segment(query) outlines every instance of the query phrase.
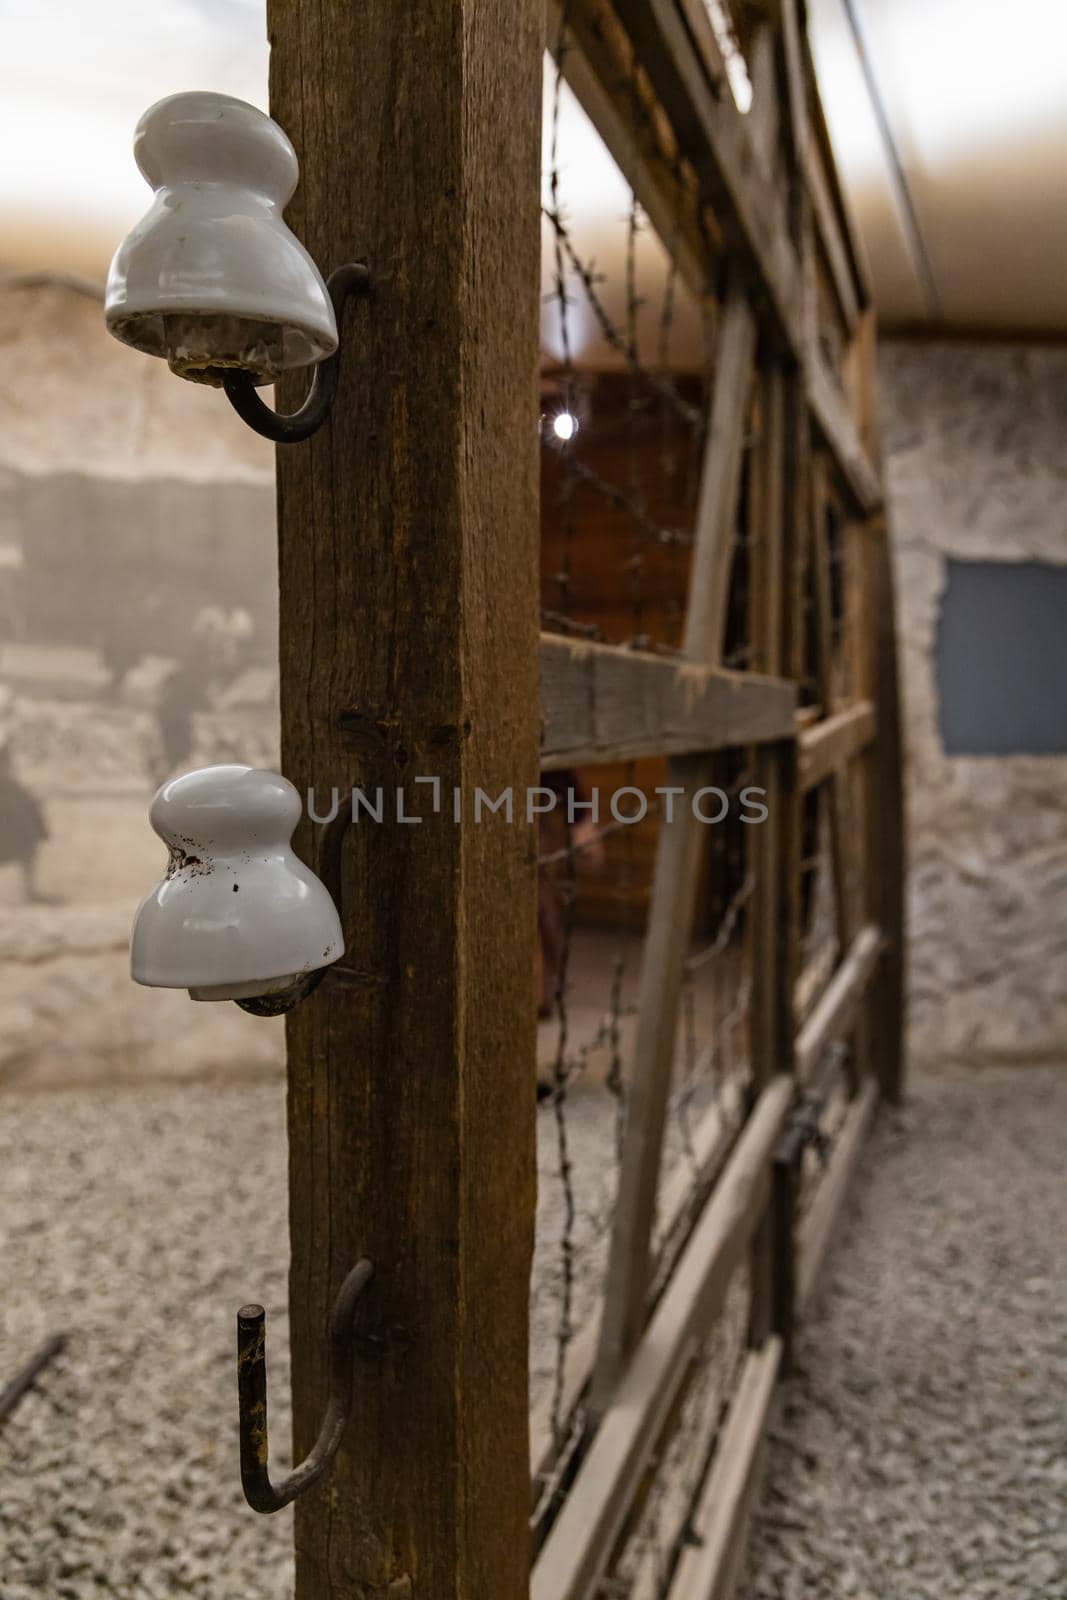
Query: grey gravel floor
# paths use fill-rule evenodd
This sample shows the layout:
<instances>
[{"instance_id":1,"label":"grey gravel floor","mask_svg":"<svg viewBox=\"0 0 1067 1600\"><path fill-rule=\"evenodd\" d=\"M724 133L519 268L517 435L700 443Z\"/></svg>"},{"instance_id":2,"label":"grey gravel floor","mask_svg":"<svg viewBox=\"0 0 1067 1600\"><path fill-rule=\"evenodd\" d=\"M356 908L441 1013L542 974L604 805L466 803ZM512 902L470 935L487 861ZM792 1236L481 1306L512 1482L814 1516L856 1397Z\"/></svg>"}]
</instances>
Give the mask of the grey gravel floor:
<instances>
[{"instance_id":1,"label":"grey gravel floor","mask_svg":"<svg viewBox=\"0 0 1067 1600\"><path fill-rule=\"evenodd\" d=\"M0 1384L52 1330L68 1329L72 1345L0 1434L0 1600L173 1600L290 1600L289 1513L262 1519L246 1509L239 1491L234 1433L233 1329L236 1306L257 1298L267 1305L273 1463L283 1471L288 1430L283 1088L276 1083L0 1094ZM948 1596L1067 1600L1067 1279L1061 1259L1067 1213L1062 1146L1067 1119L1067 1073L1042 1070L920 1082L905 1115L879 1123L849 1225L830 1260L822 1308L805 1335L772 1452L744 1595L911 1600ZM612 1121L603 1104L576 1098L570 1112L576 1170L591 1177L579 1200L579 1242L592 1270L600 1258ZM534 1285L534 1383L547 1382L558 1249L550 1130L543 1115L541 1240Z\"/></svg>"},{"instance_id":2,"label":"grey gravel floor","mask_svg":"<svg viewBox=\"0 0 1067 1600\"><path fill-rule=\"evenodd\" d=\"M828 1262L820 1301L798 1345L796 1374L784 1390L740 1595L746 1600L834 1600L851 1595L866 1600L1065 1600L1067 1584L1067 1069L1034 1068L919 1081L902 1115L883 1114L872 1139L850 1217Z\"/></svg>"},{"instance_id":3,"label":"grey gravel floor","mask_svg":"<svg viewBox=\"0 0 1067 1600\"><path fill-rule=\"evenodd\" d=\"M242 1501L237 1466L234 1334L236 1308L251 1299L265 1304L272 1468L280 1475L288 1462L287 1220L284 1085L276 1080L242 1085L192 1084L0 1094L0 1387L53 1331L67 1330L71 1344L0 1432L0 1600L82 1600L107 1594L110 1600L288 1600L292 1593L291 1511L257 1517ZM592 1306L602 1270L614 1181L615 1101L605 1092L572 1093L566 1118L575 1199L573 1316L580 1322ZM560 1299L564 1203L552 1113L539 1111L539 1210L531 1312L531 1398L536 1399L553 1380Z\"/></svg>"},{"instance_id":4,"label":"grey gravel floor","mask_svg":"<svg viewBox=\"0 0 1067 1600\"><path fill-rule=\"evenodd\" d=\"M278 1081L259 1088L195 1085L0 1096L0 1373L5 1378L52 1330L67 1329L71 1345L0 1434L0 1600L169 1599L177 1595L218 1600L290 1600L291 1511L260 1518L244 1507L237 1474L233 1343L236 1308L255 1299L267 1306L272 1462L284 1466L289 1432L285 1298L288 1245L284 1170L284 1089Z\"/></svg>"}]
</instances>

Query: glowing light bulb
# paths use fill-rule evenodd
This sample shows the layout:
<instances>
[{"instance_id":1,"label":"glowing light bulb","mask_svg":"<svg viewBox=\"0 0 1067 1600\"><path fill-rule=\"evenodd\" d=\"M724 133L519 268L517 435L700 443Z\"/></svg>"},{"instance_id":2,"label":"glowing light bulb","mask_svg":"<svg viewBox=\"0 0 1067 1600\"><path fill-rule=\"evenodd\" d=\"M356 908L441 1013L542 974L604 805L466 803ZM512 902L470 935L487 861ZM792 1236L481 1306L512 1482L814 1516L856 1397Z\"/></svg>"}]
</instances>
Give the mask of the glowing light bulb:
<instances>
[{"instance_id":1,"label":"glowing light bulb","mask_svg":"<svg viewBox=\"0 0 1067 1600\"><path fill-rule=\"evenodd\" d=\"M576 434L578 430L578 420L572 413L565 411L557 414L553 419L552 426L555 436L562 442L570 441Z\"/></svg>"}]
</instances>

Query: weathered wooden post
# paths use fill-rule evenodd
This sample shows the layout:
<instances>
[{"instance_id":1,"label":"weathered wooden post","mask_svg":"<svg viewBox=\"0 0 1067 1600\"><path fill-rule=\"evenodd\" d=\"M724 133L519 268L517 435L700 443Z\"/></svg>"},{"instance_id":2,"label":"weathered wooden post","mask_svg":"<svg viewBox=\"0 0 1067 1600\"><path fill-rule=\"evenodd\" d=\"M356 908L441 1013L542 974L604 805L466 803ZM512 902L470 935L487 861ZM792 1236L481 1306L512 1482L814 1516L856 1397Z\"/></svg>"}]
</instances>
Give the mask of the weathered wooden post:
<instances>
[{"instance_id":1,"label":"weathered wooden post","mask_svg":"<svg viewBox=\"0 0 1067 1600\"><path fill-rule=\"evenodd\" d=\"M543 7L539 0L365 0L359 5L269 0L272 113L293 138L303 170L290 221L324 268L365 258L374 280L371 298L346 312L340 391L328 425L308 443L278 451L283 767L325 809L331 788L384 792L384 822L364 818L347 832L342 876L347 978L330 981L291 1017L288 1027L294 1442L298 1456L310 1446L325 1399L326 1319L340 1281L361 1254L376 1267L359 1316L355 1413L330 1480L296 1504L297 1600L518 1600L528 1589L527 1299L534 1212L534 845L522 791L537 780L538 215ZM492 796L514 786L515 818L472 811L477 786ZM314 863L318 833L305 819L297 843ZM454 789L462 790L462 821L453 821ZM396 789L410 818L397 821Z\"/></svg>"}]
</instances>

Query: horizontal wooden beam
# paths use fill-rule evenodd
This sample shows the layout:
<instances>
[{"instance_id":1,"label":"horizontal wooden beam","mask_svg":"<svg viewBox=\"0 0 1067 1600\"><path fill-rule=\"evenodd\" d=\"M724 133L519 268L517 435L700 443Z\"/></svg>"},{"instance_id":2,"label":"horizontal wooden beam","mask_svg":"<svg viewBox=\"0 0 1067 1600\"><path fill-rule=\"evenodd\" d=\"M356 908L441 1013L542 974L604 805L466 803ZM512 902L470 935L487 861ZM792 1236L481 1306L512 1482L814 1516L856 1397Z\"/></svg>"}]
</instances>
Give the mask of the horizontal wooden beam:
<instances>
[{"instance_id":1,"label":"horizontal wooden beam","mask_svg":"<svg viewBox=\"0 0 1067 1600\"><path fill-rule=\"evenodd\" d=\"M810 790L840 769L872 742L876 727L876 712L871 702L862 700L799 732L799 780L802 791Z\"/></svg>"},{"instance_id":2,"label":"horizontal wooden beam","mask_svg":"<svg viewBox=\"0 0 1067 1600\"><path fill-rule=\"evenodd\" d=\"M798 1258L796 1304L798 1315L802 1315L809 1304L853 1178L862 1148L876 1111L879 1098L878 1084L874 1078L868 1078L856 1099L852 1103L836 1136L828 1166L809 1208L798 1230L797 1249Z\"/></svg>"},{"instance_id":3,"label":"horizontal wooden beam","mask_svg":"<svg viewBox=\"0 0 1067 1600\"><path fill-rule=\"evenodd\" d=\"M766 1206L773 1153L793 1099L794 1082L782 1074L764 1089L699 1219L599 1428L532 1572L530 1600L590 1600L606 1570L611 1553L693 1357L721 1307L732 1276L743 1257Z\"/></svg>"},{"instance_id":4,"label":"horizontal wooden beam","mask_svg":"<svg viewBox=\"0 0 1067 1600\"><path fill-rule=\"evenodd\" d=\"M633 759L645 756L684 754L789 738L794 734L796 688L787 680L694 665L681 660L542 633L540 649L543 732L542 768L548 770Z\"/></svg>"},{"instance_id":5,"label":"horizontal wooden beam","mask_svg":"<svg viewBox=\"0 0 1067 1600\"><path fill-rule=\"evenodd\" d=\"M772 1334L761 1347L749 1353L727 1415L714 1458L691 1521L692 1538L685 1543L666 1600L727 1600L734 1590L742 1558L751 1509L759 1479L760 1453L783 1352L782 1340Z\"/></svg>"},{"instance_id":6,"label":"horizontal wooden beam","mask_svg":"<svg viewBox=\"0 0 1067 1600\"><path fill-rule=\"evenodd\" d=\"M801 1082L807 1082L813 1075L827 1047L847 1029L859 1006L883 948L883 936L878 928L868 925L859 932L798 1035L795 1054L797 1075Z\"/></svg>"}]
</instances>

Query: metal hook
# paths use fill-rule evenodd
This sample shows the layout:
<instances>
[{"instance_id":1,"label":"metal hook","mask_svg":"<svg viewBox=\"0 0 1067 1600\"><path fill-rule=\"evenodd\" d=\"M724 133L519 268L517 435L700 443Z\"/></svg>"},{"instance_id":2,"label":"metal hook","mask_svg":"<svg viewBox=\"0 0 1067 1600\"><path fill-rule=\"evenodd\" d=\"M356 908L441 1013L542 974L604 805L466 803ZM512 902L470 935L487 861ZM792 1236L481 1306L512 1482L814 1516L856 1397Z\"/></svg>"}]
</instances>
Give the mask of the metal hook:
<instances>
[{"instance_id":1,"label":"metal hook","mask_svg":"<svg viewBox=\"0 0 1067 1600\"><path fill-rule=\"evenodd\" d=\"M340 359L340 344L337 351L316 365L307 397L295 413L285 414L273 410L260 399L251 374L242 370L228 369L223 376L223 386L230 404L246 424L259 434L277 443L298 443L310 437L326 421L336 390ZM369 270L365 264L354 262L340 266L330 274L327 284L340 333L344 305L352 295L369 293L371 283Z\"/></svg>"},{"instance_id":2,"label":"metal hook","mask_svg":"<svg viewBox=\"0 0 1067 1600\"><path fill-rule=\"evenodd\" d=\"M349 1273L341 1287L331 1315L329 1331L329 1398L319 1434L307 1458L275 1486L269 1478L264 1307L257 1305L244 1305L237 1314L237 1365L241 1483L247 1503L259 1513L275 1513L307 1490L327 1472L336 1454L350 1416L353 1390L352 1349L354 1318L358 1299L373 1273L372 1263L362 1259Z\"/></svg>"}]
</instances>

